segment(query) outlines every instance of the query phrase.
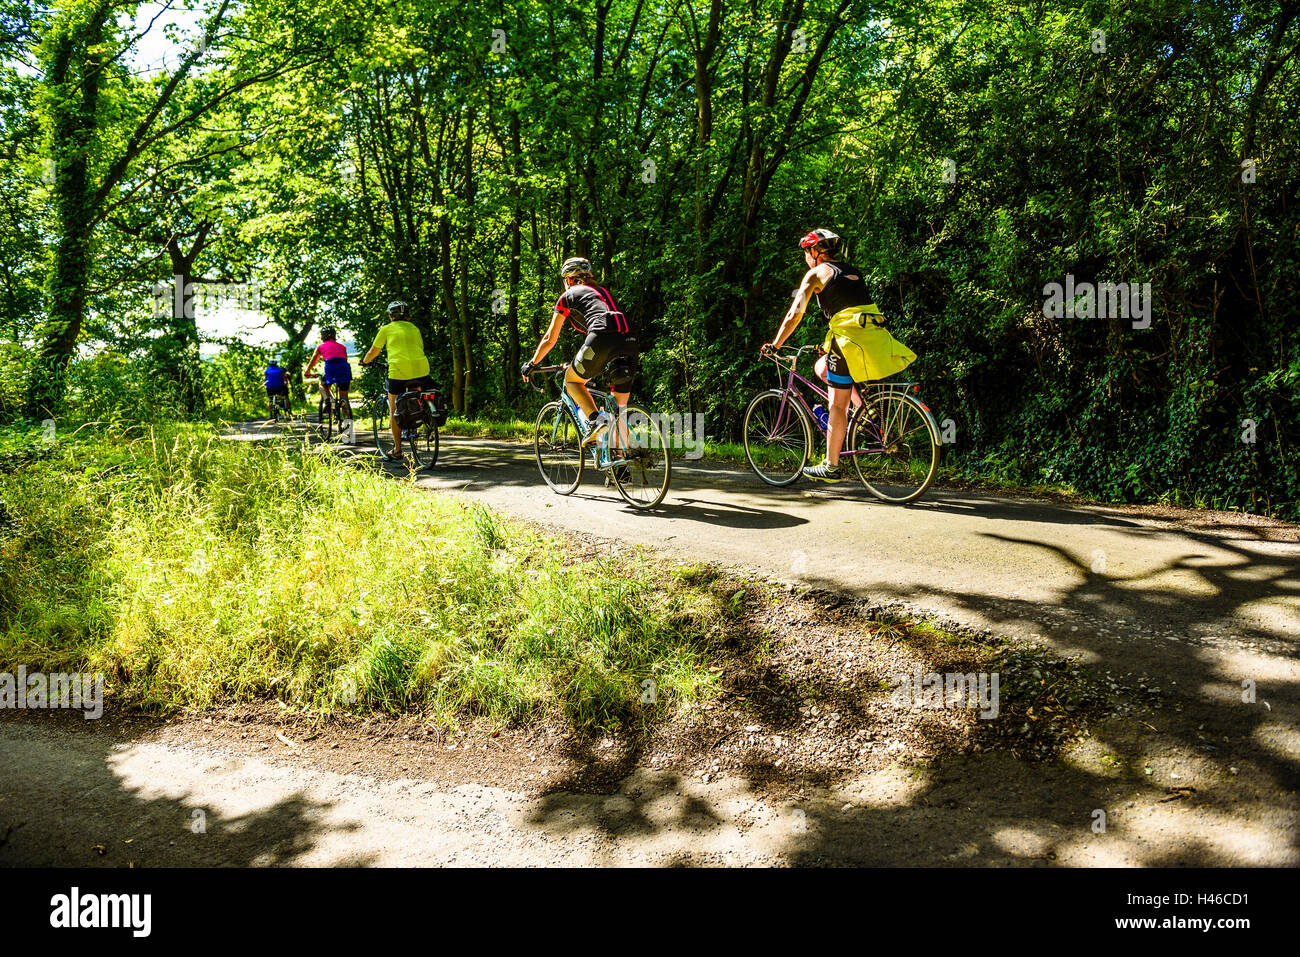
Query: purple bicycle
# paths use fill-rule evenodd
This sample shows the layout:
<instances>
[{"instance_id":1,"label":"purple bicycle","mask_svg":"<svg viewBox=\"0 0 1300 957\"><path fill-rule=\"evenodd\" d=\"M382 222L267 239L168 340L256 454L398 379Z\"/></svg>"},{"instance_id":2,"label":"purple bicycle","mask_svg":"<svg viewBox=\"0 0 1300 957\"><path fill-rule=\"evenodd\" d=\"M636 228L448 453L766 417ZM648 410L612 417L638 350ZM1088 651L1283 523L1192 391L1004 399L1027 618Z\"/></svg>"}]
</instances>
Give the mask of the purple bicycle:
<instances>
[{"instance_id":1,"label":"purple bicycle","mask_svg":"<svg viewBox=\"0 0 1300 957\"><path fill-rule=\"evenodd\" d=\"M850 459L867 491L882 501L899 504L915 501L928 489L937 471L940 452L939 432L929 408L917 396L920 384L908 382L874 382L854 386L862 404L851 410L841 460ZM788 373L783 387L760 392L750 401L743 418L745 454L751 467L764 482L774 486L787 486L798 480L813 451L813 426L826 438L827 428L820 423L796 381L829 404L828 390L819 382L814 383L795 372L798 357L808 351L819 351L817 346L805 346L797 350L779 349L767 355Z\"/></svg>"}]
</instances>

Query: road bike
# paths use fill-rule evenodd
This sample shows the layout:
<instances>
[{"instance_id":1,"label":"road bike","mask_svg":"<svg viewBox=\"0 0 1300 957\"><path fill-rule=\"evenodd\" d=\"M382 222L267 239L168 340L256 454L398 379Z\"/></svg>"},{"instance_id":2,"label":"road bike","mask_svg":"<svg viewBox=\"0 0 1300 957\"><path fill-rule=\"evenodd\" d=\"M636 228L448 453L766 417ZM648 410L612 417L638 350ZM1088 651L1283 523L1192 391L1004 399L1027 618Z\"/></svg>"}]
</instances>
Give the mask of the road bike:
<instances>
[{"instance_id":1,"label":"road bike","mask_svg":"<svg viewBox=\"0 0 1300 957\"><path fill-rule=\"evenodd\" d=\"M535 460L546 484L559 495L570 495L580 484L589 454L592 467L606 474L628 504L643 510L654 508L661 503L669 487L671 476L671 461L667 436L659 419L638 406L628 405L622 417L612 394L597 390L590 390L599 410L602 406L614 422L594 443L583 449L585 435L578 423L586 418L565 387L565 374L570 364L534 367L528 381L540 392L546 391L532 382L532 377L552 372L558 397L544 405L537 416L534 434Z\"/></svg>"},{"instance_id":2,"label":"road bike","mask_svg":"<svg viewBox=\"0 0 1300 957\"><path fill-rule=\"evenodd\" d=\"M912 382L874 382L854 386L861 404L851 412L840 462L851 461L860 480L871 494L882 501L899 504L915 501L929 488L938 469L941 442L938 429L928 406L919 398L920 384ZM796 350L770 350L766 355L787 373L783 386L758 393L749 403L743 417L745 455L752 469L767 485L788 486L799 478L812 453L814 424L825 440L828 430L818 419L803 392L810 391L829 407L829 393L822 383L810 381L794 371L799 357L807 351L820 351L817 346L805 346Z\"/></svg>"}]
</instances>

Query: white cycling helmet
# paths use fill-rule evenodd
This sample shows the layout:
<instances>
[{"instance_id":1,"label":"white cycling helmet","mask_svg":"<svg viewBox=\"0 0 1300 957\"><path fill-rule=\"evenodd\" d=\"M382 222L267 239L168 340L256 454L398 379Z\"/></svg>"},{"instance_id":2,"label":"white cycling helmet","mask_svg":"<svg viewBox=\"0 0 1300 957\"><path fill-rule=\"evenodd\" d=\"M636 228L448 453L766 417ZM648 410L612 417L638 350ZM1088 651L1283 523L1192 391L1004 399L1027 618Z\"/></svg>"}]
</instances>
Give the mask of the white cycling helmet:
<instances>
[{"instance_id":1,"label":"white cycling helmet","mask_svg":"<svg viewBox=\"0 0 1300 957\"><path fill-rule=\"evenodd\" d=\"M589 260L581 257L571 257L564 262L561 268L561 276L566 277L577 274L592 274L592 266Z\"/></svg>"}]
</instances>

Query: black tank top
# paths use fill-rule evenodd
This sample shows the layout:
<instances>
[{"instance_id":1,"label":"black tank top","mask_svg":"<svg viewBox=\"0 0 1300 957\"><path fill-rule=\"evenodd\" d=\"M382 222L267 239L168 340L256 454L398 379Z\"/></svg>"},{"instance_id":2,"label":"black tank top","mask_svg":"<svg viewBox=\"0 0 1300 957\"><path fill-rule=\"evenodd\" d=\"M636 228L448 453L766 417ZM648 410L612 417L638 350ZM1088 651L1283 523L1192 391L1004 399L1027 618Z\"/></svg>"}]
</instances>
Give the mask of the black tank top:
<instances>
[{"instance_id":1,"label":"black tank top","mask_svg":"<svg viewBox=\"0 0 1300 957\"><path fill-rule=\"evenodd\" d=\"M860 270L855 266L848 263L829 261L833 273L832 277L821 292L816 294L818 304L827 319L843 309L853 306L865 305L871 303L872 299Z\"/></svg>"}]
</instances>

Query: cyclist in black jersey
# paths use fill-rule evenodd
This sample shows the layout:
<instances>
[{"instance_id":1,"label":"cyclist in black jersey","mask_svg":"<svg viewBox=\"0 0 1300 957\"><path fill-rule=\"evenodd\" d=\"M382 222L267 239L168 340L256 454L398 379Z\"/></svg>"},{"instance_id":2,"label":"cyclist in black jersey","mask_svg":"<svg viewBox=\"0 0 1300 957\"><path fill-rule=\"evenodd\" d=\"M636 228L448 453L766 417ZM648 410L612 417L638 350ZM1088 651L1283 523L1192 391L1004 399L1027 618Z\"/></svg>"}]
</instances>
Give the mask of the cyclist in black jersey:
<instances>
[{"instance_id":1,"label":"cyclist in black jersey","mask_svg":"<svg viewBox=\"0 0 1300 957\"><path fill-rule=\"evenodd\" d=\"M612 423L612 419L605 411L596 416L596 404L585 384L609 367L611 391L622 414L626 407L637 369L639 353L635 331L625 313L620 310L607 289L596 284L590 261L575 256L565 261L560 271L566 288L555 304L552 321L530 360L522 365L521 374L526 379L534 366L540 364L555 345L566 320L585 337L566 374L566 389L584 413L586 421L578 423L584 430L584 445L592 444Z\"/></svg>"},{"instance_id":2,"label":"cyclist in black jersey","mask_svg":"<svg viewBox=\"0 0 1300 957\"><path fill-rule=\"evenodd\" d=\"M815 229L801 238L799 245L803 249L808 269L794 295L794 300L772 341L763 345L760 354L782 345L793 333L801 321L810 299L814 296L827 319L848 307L869 304L872 300L860 269L837 259L840 236L826 229ZM831 337L831 352L818 361L817 372L828 385L830 401L826 457L820 464L803 468L804 475L811 479L832 483L842 481L838 461L847 428L847 409L851 398L858 401L853 389L854 381L849 373L848 364Z\"/></svg>"}]
</instances>

